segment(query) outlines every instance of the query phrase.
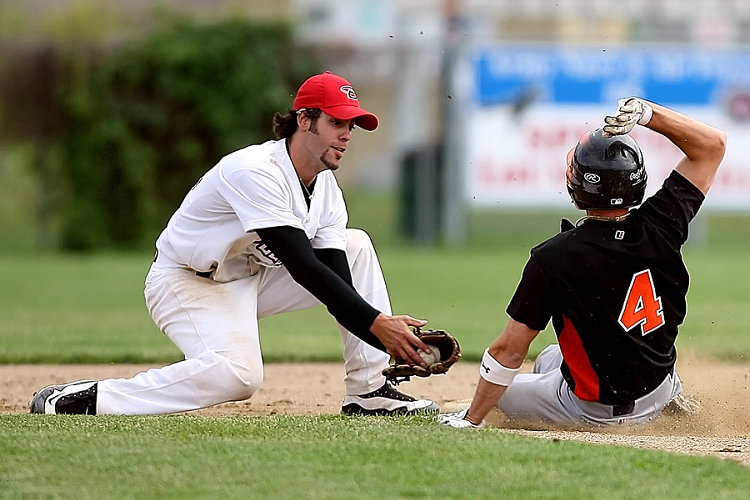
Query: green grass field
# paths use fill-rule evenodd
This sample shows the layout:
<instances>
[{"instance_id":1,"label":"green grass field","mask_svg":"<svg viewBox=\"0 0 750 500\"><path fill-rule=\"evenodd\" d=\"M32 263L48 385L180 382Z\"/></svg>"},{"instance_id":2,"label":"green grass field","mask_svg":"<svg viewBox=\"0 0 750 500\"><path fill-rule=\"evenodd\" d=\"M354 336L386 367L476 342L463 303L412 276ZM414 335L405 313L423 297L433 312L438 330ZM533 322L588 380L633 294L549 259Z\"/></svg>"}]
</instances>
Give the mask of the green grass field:
<instances>
[{"instance_id":1,"label":"green grass field","mask_svg":"<svg viewBox=\"0 0 750 500\"><path fill-rule=\"evenodd\" d=\"M745 499L750 491L750 469L714 458L678 456L660 452L519 437L490 429L477 432L454 432L424 418L397 419L383 418L350 419L335 415L319 417L235 417L215 418L183 415L144 417L106 417L1 415L0 426L0 498L154 498L185 498L458 499L478 497L538 499L602 498ZM55 362L173 362L182 356L153 325L143 304L142 289L151 253L83 255L0 254L0 363ZM533 228L519 215L500 223L483 214L471 223L486 229L465 248L436 250L397 244L381 224L373 223L373 234L391 292L394 311L429 319L432 326L448 329L461 339L465 359L476 360L505 323L505 307L517 282L529 248L542 233L553 233L559 217L551 217ZM678 347L722 358L746 361L750 355L750 322L745 311L750 300L750 269L745 258L746 220L729 218L710 224L708 241L688 246L684 254L692 275L688 317L679 337ZM304 359L289 352L305 352L305 360L340 360L340 339L324 308L262 319L261 334L267 362ZM532 356L553 339L547 331L533 344ZM518 223L517 232L507 227Z\"/></svg>"},{"instance_id":2,"label":"green grass field","mask_svg":"<svg viewBox=\"0 0 750 500\"><path fill-rule=\"evenodd\" d=\"M182 356L151 322L143 302L143 279L150 263L150 256L145 253L89 256L52 255L48 256L0 256L0 315L0 363L39 362L172 362ZM483 350L498 333L507 319L505 308L517 282L527 253L513 249L432 251L405 247L389 247L379 252L390 289L394 311L428 319L431 325L451 331L460 338L465 359L477 360ZM748 359L750 352L746 306L750 301L750 271L743 250L686 250L686 257L692 276L688 316L678 339L678 347L697 351L703 354L737 360ZM333 321L322 306L316 309L266 318L261 321L261 335L267 361L302 360L328 361L340 359L340 340ZM532 357L554 338L548 329L532 344ZM305 358L289 354L305 352Z\"/></svg>"},{"instance_id":3,"label":"green grass field","mask_svg":"<svg viewBox=\"0 0 750 500\"><path fill-rule=\"evenodd\" d=\"M75 416L43 417L7 416L0 418L0 450L4 457L0 464L0 498L149 499L463 499L478 498L527 499L618 499L647 498L670 499L746 499L750 483L750 472L743 466L718 460L587 444L519 437L494 430L462 431L440 427L428 418L348 418L337 415L321 417L207 418L184 416L118 418Z\"/></svg>"}]
</instances>

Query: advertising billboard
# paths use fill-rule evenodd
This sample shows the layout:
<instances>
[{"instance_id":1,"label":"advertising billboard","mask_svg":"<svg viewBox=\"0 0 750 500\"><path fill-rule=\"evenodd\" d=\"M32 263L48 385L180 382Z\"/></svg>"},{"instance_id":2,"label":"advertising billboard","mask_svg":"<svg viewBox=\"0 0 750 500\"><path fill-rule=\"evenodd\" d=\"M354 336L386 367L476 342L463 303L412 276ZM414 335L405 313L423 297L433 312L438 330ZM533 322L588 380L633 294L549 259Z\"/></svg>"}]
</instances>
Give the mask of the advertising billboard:
<instances>
[{"instance_id":1,"label":"advertising billboard","mask_svg":"<svg viewBox=\"0 0 750 500\"><path fill-rule=\"evenodd\" d=\"M637 96L659 103L724 130L728 136L728 150L706 206L713 209L750 210L750 50L710 50L662 47L646 48L633 47L625 48L525 46L480 47L472 55L472 89L466 129L467 168L466 175L467 197L472 205L488 207L533 207L558 206L570 202L564 185L565 155L588 130L603 126L603 116L615 114L618 98ZM632 133L643 149L650 178L649 193L654 192L682 156L679 150L665 138L643 127L636 127Z\"/></svg>"}]
</instances>

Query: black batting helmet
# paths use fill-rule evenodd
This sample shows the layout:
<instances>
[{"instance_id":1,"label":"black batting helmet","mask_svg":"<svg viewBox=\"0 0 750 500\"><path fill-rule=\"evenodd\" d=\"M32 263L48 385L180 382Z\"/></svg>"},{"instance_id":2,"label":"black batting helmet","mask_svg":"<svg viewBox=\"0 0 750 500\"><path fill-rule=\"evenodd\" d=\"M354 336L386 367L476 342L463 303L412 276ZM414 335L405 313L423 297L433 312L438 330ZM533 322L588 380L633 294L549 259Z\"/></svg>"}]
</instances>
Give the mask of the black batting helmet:
<instances>
[{"instance_id":1,"label":"black batting helmet","mask_svg":"<svg viewBox=\"0 0 750 500\"><path fill-rule=\"evenodd\" d=\"M575 148L570 152L568 160L567 187L572 200L578 209L608 209L630 207L638 205L642 202L645 193L647 178L642 152L636 142L629 135L620 135L609 137L604 136L602 128L589 132L582 137Z\"/></svg>"}]
</instances>

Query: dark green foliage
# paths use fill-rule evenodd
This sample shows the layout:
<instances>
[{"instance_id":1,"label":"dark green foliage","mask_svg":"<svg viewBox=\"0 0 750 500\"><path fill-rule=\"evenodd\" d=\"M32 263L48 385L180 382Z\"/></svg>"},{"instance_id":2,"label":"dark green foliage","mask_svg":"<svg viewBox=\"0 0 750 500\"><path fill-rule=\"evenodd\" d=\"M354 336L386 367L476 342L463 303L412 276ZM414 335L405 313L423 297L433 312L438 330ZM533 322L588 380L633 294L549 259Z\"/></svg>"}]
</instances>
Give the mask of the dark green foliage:
<instances>
[{"instance_id":1,"label":"dark green foliage","mask_svg":"<svg viewBox=\"0 0 750 500\"><path fill-rule=\"evenodd\" d=\"M313 56L293 44L290 26L282 24L254 24L242 19L231 19L208 25L191 20L180 20L143 39L108 47L88 46L56 51L51 57L46 49L36 55L45 68L53 68L55 86L44 95L57 114L39 115L44 124L23 113L32 123L24 127L24 138L34 140L40 148L58 151L60 157L42 162L54 188L50 192L58 218L60 244L64 249L80 250L141 247L152 244L167 219L200 176L226 154L243 146L272 138L271 121L274 112L286 111L300 82L317 71ZM0 90L3 100L14 93Z\"/></svg>"},{"instance_id":2,"label":"dark green foliage","mask_svg":"<svg viewBox=\"0 0 750 500\"><path fill-rule=\"evenodd\" d=\"M185 194L201 175L224 155L243 146L272 138L270 124L273 113L287 109L296 86L314 71L305 65L303 56L291 46L291 33L285 26L249 25L244 21L233 20L214 25L202 25L192 21L182 21L139 43L114 51L92 75L90 87L80 86L71 94L76 124L66 143L70 157L69 182L85 195L74 197L75 203L89 205L67 211L72 219L66 229L64 243L69 248L98 246L90 239L104 236L105 242L123 246L137 245L141 236L153 239ZM96 207L100 207L98 224L83 224L75 219L96 212Z\"/></svg>"}]
</instances>

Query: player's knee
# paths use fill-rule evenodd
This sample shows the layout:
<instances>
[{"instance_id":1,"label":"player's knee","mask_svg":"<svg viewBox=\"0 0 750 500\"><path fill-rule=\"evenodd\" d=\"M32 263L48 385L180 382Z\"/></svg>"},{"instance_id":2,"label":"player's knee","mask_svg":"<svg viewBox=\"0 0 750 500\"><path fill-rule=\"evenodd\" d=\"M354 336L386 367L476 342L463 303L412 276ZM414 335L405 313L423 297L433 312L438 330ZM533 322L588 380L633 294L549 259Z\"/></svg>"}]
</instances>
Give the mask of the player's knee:
<instances>
[{"instance_id":1,"label":"player's knee","mask_svg":"<svg viewBox=\"0 0 750 500\"><path fill-rule=\"evenodd\" d=\"M347 244L347 255L356 257L364 252L368 253L374 253L374 248L371 240L369 236L365 231L360 229L349 228L346 230Z\"/></svg>"},{"instance_id":2,"label":"player's knee","mask_svg":"<svg viewBox=\"0 0 750 500\"><path fill-rule=\"evenodd\" d=\"M353 228L346 228L347 245L356 248L372 246L372 243L368 233L361 229Z\"/></svg>"},{"instance_id":3,"label":"player's knee","mask_svg":"<svg viewBox=\"0 0 750 500\"><path fill-rule=\"evenodd\" d=\"M262 363L244 357L236 354L226 357L227 365L224 379L216 382L223 387L226 392L226 396L231 400L237 401L250 398L260 388L264 375Z\"/></svg>"},{"instance_id":4,"label":"player's knee","mask_svg":"<svg viewBox=\"0 0 750 500\"><path fill-rule=\"evenodd\" d=\"M234 365L237 373L237 391L235 395L238 400L249 399L260 387L263 380L263 372L262 368L258 368L252 369L246 366Z\"/></svg>"},{"instance_id":5,"label":"player's knee","mask_svg":"<svg viewBox=\"0 0 750 500\"><path fill-rule=\"evenodd\" d=\"M551 344L541 351L537 357L533 369L533 373L547 373L556 369L558 369L561 364L563 359L559 344Z\"/></svg>"}]
</instances>

